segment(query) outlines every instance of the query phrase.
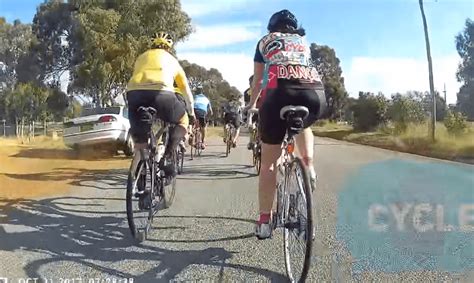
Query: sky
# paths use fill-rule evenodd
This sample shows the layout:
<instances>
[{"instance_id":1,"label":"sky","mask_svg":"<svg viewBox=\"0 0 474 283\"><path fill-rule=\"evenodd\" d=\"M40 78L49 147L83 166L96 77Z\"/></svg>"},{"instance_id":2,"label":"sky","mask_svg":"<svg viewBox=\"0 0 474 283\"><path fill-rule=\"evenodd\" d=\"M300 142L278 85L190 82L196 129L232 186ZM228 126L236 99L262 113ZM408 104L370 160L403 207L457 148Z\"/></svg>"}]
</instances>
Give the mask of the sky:
<instances>
[{"instance_id":1,"label":"sky","mask_svg":"<svg viewBox=\"0 0 474 283\"><path fill-rule=\"evenodd\" d=\"M208 68L217 68L229 83L243 92L248 86L248 78L253 72L253 59L256 43L265 34L268 20L273 13L282 9L288 9L296 15L300 24L306 29L308 41L334 48L341 63L346 88L351 96L357 96L359 91L383 92L388 95L392 93L412 90L429 91L428 70L423 28L418 0L245 0L181 0L182 8L191 17L195 32L184 41L177 43L178 57L198 64ZM474 0L424 0L432 52L435 88L441 92L446 84L448 103L455 103L460 85L457 81L455 75L460 59L455 47L455 37L464 27L466 18L474 19ZM0 0L0 16L4 16L10 22L17 18L24 22L31 22L41 0Z\"/></svg>"}]
</instances>

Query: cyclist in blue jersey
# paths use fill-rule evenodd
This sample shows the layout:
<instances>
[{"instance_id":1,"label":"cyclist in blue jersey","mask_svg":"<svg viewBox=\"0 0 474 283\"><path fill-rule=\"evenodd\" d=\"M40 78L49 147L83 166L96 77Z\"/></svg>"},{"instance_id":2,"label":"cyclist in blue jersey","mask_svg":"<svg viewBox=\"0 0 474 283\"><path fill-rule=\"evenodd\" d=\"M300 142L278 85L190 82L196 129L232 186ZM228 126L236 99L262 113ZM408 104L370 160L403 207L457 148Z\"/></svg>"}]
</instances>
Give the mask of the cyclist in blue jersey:
<instances>
[{"instance_id":1,"label":"cyclist in blue jersey","mask_svg":"<svg viewBox=\"0 0 474 283\"><path fill-rule=\"evenodd\" d=\"M196 88L196 93L194 97L194 111L198 122L200 127L202 140L202 149L205 149L205 136L207 128L207 118L208 114L213 115L211 103L209 99L203 94L203 89L201 85Z\"/></svg>"}]
</instances>

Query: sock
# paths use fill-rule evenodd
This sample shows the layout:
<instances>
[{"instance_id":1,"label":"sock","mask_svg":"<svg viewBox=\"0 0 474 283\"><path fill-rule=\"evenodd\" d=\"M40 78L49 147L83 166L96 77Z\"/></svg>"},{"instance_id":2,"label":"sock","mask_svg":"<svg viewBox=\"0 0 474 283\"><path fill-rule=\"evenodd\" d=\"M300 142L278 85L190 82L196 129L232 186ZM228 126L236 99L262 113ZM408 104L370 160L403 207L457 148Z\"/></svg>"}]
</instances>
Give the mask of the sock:
<instances>
[{"instance_id":1,"label":"sock","mask_svg":"<svg viewBox=\"0 0 474 283\"><path fill-rule=\"evenodd\" d=\"M272 214L268 213L261 213L258 221L258 224L267 223L271 222L270 221L270 215Z\"/></svg>"}]
</instances>

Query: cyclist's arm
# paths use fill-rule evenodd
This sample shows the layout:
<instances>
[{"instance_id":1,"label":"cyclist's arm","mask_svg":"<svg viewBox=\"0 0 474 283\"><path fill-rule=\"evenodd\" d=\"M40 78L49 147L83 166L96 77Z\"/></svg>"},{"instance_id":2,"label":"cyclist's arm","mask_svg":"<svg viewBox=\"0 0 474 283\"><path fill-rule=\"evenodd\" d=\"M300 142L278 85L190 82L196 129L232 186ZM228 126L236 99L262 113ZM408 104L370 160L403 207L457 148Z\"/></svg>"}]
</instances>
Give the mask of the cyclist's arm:
<instances>
[{"instance_id":1,"label":"cyclist's arm","mask_svg":"<svg viewBox=\"0 0 474 283\"><path fill-rule=\"evenodd\" d=\"M263 76L264 68L265 64L258 62L254 62L254 78L252 82L251 95L251 97L249 105L255 106L261 92L262 83L261 83Z\"/></svg>"},{"instance_id":2,"label":"cyclist's arm","mask_svg":"<svg viewBox=\"0 0 474 283\"><path fill-rule=\"evenodd\" d=\"M210 114L211 115L213 115L213 110L211 104L211 103L209 100L208 111Z\"/></svg>"},{"instance_id":3,"label":"cyclist's arm","mask_svg":"<svg viewBox=\"0 0 474 283\"><path fill-rule=\"evenodd\" d=\"M183 94L184 98L186 102L186 109L189 115L194 116L195 116L194 111L194 99L190 88L188 82L187 78L184 71L181 66L178 65L178 71L176 75L175 76L175 81L178 87L181 91Z\"/></svg>"},{"instance_id":4,"label":"cyclist's arm","mask_svg":"<svg viewBox=\"0 0 474 283\"><path fill-rule=\"evenodd\" d=\"M265 61L263 56L260 50L260 40L257 44L254 59L254 74L251 87L251 97L249 105L253 108L255 108L258 97L259 98L261 90L262 85L262 81L265 64Z\"/></svg>"}]
</instances>

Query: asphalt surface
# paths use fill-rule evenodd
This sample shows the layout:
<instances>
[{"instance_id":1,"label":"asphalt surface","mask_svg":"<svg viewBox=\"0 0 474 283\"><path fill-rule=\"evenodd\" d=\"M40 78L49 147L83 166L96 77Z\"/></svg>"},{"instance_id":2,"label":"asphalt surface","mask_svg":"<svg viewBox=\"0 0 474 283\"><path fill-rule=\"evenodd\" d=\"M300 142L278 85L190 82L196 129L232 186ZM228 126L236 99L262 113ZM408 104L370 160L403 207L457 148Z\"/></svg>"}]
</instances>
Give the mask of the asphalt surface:
<instances>
[{"instance_id":1,"label":"asphalt surface","mask_svg":"<svg viewBox=\"0 0 474 283\"><path fill-rule=\"evenodd\" d=\"M225 159L223 141L212 140L202 156L191 161L186 157L184 174L179 177L176 198L171 208L159 213L154 222L154 228L148 240L139 245L134 242L128 229L125 212L125 192L126 172L122 170L84 172L80 180L71 184L73 188L68 195L44 199L27 199L12 201L1 201L0 222L0 277L8 278L10 282L26 282L19 279L40 278L37 282L111 282L115 279L133 278L134 282L185 282L189 281L220 282L286 282L282 235L277 231L272 239L260 241L253 236L257 207L257 179L254 168L250 166L251 155L245 146L248 138L244 137L237 148ZM316 166L319 178L317 190L314 194L317 229L313 260L308 282L332 282L369 281L398 282L402 281L437 282L474 282L473 257L468 257L461 270L450 272L436 267L429 270L403 270L389 273L382 267L365 268L357 267L358 260L338 235L338 201L348 182L364 166L396 160L426 164L440 163L459 168L469 181L474 167L462 165L326 139L317 138L316 143ZM473 233L467 233L467 243L473 245ZM417 178L420 185L428 180ZM398 181L408 176L397 176Z\"/></svg>"}]
</instances>

